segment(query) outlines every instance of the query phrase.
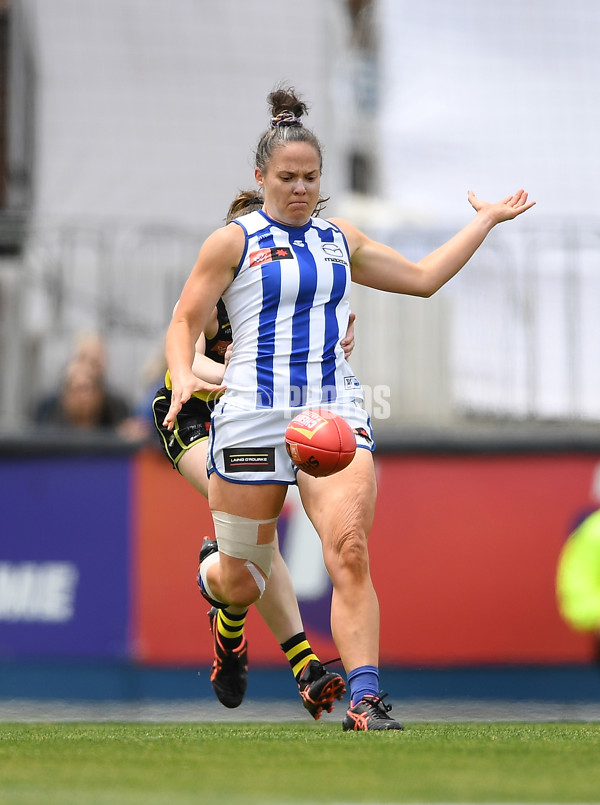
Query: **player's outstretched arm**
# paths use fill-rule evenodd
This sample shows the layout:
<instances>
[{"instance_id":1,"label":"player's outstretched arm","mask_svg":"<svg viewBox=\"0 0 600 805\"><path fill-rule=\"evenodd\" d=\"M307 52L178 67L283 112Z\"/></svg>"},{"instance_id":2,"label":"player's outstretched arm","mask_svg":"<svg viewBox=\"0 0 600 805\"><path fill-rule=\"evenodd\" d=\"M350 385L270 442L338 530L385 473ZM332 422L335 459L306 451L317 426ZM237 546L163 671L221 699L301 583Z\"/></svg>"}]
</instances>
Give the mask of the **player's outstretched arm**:
<instances>
[{"instance_id":1,"label":"player's outstretched arm","mask_svg":"<svg viewBox=\"0 0 600 805\"><path fill-rule=\"evenodd\" d=\"M353 281L363 285L391 292L426 297L430 296L438 290L464 266L483 242L493 227L500 223L513 219L534 206L535 202L528 200L528 195L523 189L497 202L491 203L480 200L471 190L467 197L476 214L470 222L444 244L419 261L412 262L390 247L372 240L346 220L334 220L346 236L350 250Z\"/></svg>"},{"instance_id":2,"label":"player's outstretched arm","mask_svg":"<svg viewBox=\"0 0 600 805\"><path fill-rule=\"evenodd\" d=\"M493 204L480 200L471 189L468 192L468 199L476 212L480 212L488 214L493 222L492 226L507 220L511 220L534 206L536 202L528 200L528 194L522 188L514 194L508 196L502 200Z\"/></svg>"}]
</instances>

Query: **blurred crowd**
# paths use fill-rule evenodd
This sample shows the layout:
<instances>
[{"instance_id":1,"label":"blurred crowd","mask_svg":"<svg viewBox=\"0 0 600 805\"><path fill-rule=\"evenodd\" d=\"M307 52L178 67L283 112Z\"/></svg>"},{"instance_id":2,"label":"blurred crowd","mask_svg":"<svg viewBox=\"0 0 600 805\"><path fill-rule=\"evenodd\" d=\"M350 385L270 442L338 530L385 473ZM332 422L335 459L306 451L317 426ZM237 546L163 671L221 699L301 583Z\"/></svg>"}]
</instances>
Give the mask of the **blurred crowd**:
<instances>
[{"instance_id":1,"label":"blurred crowd","mask_svg":"<svg viewBox=\"0 0 600 805\"><path fill-rule=\"evenodd\" d=\"M37 427L47 428L73 429L80 432L89 431L113 432L128 441L144 441L150 437L152 425L152 415L148 395L162 382L160 361L153 361L155 376L148 378L148 393L137 405L125 395L111 386L108 380L108 368L106 344L101 336L95 333L81 333L75 340L72 352L67 361L55 390L41 398L36 405L32 415L33 422Z\"/></svg>"}]
</instances>

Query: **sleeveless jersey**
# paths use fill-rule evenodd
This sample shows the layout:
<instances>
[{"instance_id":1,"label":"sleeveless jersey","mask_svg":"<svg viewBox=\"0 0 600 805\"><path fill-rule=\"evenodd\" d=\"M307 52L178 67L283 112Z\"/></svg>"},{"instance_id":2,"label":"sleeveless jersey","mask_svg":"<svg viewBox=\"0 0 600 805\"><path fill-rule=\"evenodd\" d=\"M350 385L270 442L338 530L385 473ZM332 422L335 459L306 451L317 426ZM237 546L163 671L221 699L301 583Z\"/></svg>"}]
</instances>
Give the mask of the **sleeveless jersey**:
<instances>
[{"instance_id":1,"label":"sleeveless jersey","mask_svg":"<svg viewBox=\"0 0 600 805\"><path fill-rule=\"evenodd\" d=\"M273 221L260 209L234 221L245 233L245 248L233 281L223 294L233 333L233 353L225 373L225 401L243 409L284 408L303 406L323 406L332 402L361 404L363 398L361 388L345 358L339 342L346 332L349 318L350 262L347 241L340 229L326 220L313 218L303 227L289 227Z\"/></svg>"}]
</instances>

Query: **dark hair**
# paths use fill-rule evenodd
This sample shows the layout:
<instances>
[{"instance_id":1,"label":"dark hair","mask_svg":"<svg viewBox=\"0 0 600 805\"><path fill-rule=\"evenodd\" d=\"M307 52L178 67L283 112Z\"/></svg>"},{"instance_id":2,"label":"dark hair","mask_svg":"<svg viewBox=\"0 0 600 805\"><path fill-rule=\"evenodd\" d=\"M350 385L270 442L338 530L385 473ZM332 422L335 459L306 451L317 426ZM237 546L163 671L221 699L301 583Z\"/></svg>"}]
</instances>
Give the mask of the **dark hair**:
<instances>
[{"instance_id":1,"label":"dark hair","mask_svg":"<svg viewBox=\"0 0 600 805\"><path fill-rule=\"evenodd\" d=\"M261 194L256 190L241 190L231 203L226 216L226 224L230 223L235 218L262 208L264 201Z\"/></svg>"},{"instance_id":2,"label":"dark hair","mask_svg":"<svg viewBox=\"0 0 600 805\"><path fill-rule=\"evenodd\" d=\"M291 142L306 142L313 146L319 157L319 170L323 169L323 160L321 144L315 134L304 126L301 119L309 110L293 87L280 86L269 94L267 100L271 110L270 128L263 133L259 140L255 155L255 165L261 172L265 173L273 153L277 148ZM319 214L328 200L320 198L313 214Z\"/></svg>"}]
</instances>

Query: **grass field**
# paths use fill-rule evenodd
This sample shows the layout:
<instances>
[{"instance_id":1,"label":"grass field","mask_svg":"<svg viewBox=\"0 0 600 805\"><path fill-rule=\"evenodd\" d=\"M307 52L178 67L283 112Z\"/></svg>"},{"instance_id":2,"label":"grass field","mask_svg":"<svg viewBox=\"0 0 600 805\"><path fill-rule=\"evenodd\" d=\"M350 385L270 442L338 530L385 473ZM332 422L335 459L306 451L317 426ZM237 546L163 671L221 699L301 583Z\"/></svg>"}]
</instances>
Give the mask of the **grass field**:
<instances>
[{"instance_id":1,"label":"grass field","mask_svg":"<svg viewBox=\"0 0 600 805\"><path fill-rule=\"evenodd\" d=\"M600 802L600 725L580 723L409 723L404 733L342 733L339 724L244 723L78 723L36 724L8 723L0 725L0 802L4 805L67 805L76 804L146 805L192 803L234 805L262 803L379 803L491 802L585 803Z\"/></svg>"}]
</instances>

